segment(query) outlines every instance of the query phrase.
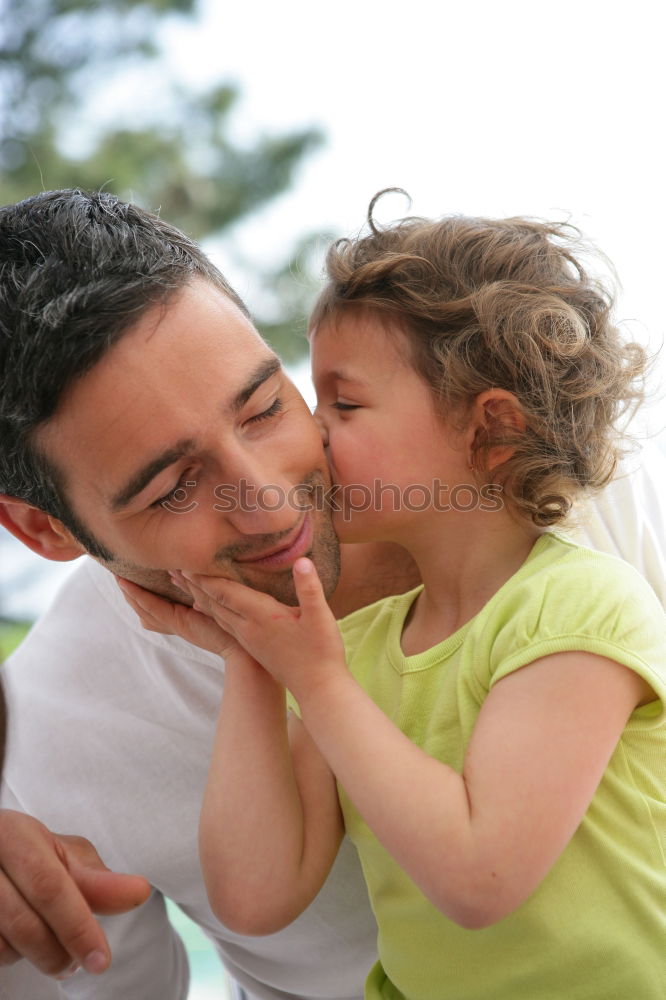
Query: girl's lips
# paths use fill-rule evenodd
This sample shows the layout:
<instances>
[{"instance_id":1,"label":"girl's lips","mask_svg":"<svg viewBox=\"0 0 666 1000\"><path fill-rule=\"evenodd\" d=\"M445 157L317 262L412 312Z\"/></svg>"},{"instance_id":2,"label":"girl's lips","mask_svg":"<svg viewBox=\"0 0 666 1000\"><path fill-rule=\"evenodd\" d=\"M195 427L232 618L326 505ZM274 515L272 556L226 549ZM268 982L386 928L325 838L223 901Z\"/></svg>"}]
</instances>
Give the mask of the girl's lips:
<instances>
[{"instance_id":1,"label":"girl's lips","mask_svg":"<svg viewBox=\"0 0 666 1000\"><path fill-rule=\"evenodd\" d=\"M311 518L306 515L302 523L291 538L286 540L282 545L258 556L237 559L236 561L246 566L250 566L282 568L289 565L309 551L311 547L313 534Z\"/></svg>"}]
</instances>

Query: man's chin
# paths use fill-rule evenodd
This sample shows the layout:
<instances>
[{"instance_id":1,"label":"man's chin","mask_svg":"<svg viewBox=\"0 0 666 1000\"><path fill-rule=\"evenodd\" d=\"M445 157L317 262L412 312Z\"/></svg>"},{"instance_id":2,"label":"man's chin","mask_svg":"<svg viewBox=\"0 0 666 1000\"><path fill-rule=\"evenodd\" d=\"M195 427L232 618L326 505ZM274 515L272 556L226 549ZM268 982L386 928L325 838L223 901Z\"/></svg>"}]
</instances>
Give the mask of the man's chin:
<instances>
[{"instance_id":1,"label":"man's chin","mask_svg":"<svg viewBox=\"0 0 666 1000\"><path fill-rule=\"evenodd\" d=\"M290 568L279 573L243 572L223 572L215 569L203 575L213 578L233 580L256 590L269 594L282 603L292 606L298 604ZM116 575L122 577L172 602L190 606L194 603L192 597L172 582L168 572L160 570L132 569L120 569L117 564L103 564Z\"/></svg>"},{"instance_id":2,"label":"man's chin","mask_svg":"<svg viewBox=\"0 0 666 1000\"><path fill-rule=\"evenodd\" d=\"M232 578L255 590L268 594L283 604L296 607L298 603L293 577L293 567L290 566L278 572L268 572L257 569L251 569L244 564ZM336 588L340 573L340 558L337 540L331 530L331 537L320 539L308 556L315 564L327 600Z\"/></svg>"},{"instance_id":3,"label":"man's chin","mask_svg":"<svg viewBox=\"0 0 666 1000\"><path fill-rule=\"evenodd\" d=\"M281 603L290 606L296 606L298 602L296 595L291 566L277 572L268 572L244 567L236 572L233 578L254 590L260 591L273 597Z\"/></svg>"},{"instance_id":4,"label":"man's chin","mask_svg":"<svg viewBox=\"0 0 666 1000\"><path fill-rule=\"evenodd\" d=\"M294 606L298 604L293 579L292 567L271 571L257 567L253 568L249 564L230 561L227 565L212 566L204 575L237 581L251 588L268 594L285 605ZM173 583L167 570L145 568L122 560L98 561L113 573L174 602L192 606L193 599ZM311 550L307 554L315 564L326 598L330 597L337 585L340 572L339 544L330 521L325 519L320 525ZM183 566L172 568L201 572L193 567Z\"/></svg>"}]
</instances>

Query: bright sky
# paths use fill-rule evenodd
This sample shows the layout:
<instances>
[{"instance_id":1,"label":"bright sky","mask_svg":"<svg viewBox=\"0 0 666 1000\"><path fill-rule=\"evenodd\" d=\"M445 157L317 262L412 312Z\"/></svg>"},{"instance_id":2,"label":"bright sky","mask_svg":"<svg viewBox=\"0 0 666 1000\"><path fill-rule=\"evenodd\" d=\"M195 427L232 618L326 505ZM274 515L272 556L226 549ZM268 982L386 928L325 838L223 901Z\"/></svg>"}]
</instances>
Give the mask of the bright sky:
<instances>
[{"instance_id":1,"label":"bright sky","mask_svg":"<svg viewBox=\"0 0 666 1000\"><path fill-rule=\"evenodd\" d=\"M243 94L233 124L239 138L311 124L322 125L328 142L303 165L292 190L244 226L239 237L247 257L265 261L303 231L328 227L343 234L359 230L371 195L384 186L401 186L411 192L414 214L439 215L449 212L496 215L523 214L570 218L610 256L622 281L621 315L636 321L635 333L657 347L663 337L662 293L666 226L662 126L666 93L663 53L662 3L648 0L561 0L555 5L523 0L413 0L408 4L384 0L342 0L325 4L304 0L242 4L204 0L200 28L174 30L168 37L174 63L192 83L226 78L237 81ZM395 216L405 213L405 202L394 202Z\"/></svg>"}]
</instances>

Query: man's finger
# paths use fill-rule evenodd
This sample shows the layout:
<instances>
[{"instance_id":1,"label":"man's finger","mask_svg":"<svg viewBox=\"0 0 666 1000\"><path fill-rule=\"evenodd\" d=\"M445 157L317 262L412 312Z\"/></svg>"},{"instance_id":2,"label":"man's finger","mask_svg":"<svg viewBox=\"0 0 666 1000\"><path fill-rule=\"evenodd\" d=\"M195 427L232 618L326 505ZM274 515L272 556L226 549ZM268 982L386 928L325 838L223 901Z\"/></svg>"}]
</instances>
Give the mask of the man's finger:
<instances>
[{"instance_id":1,"label":"man's finger","mask_svg":"<svg viewBox=\"0 0 666 1000\"><path fill-rule=\"evenodd\" d=\"M74 960L94 971L102 971L110 959L109 949L103 932L67 869L63 848L51 832L38 820L14 810L0 810L0 933L8 946L47 975L62 973Z\"/></svg>"},{"instance_id":2,"label":"man's finger","mask_svg":"<svg viewBox=\"0 0 666 1000\"><path fill-rule=\"evenodd\" d=\"M108 965L111 957L104 934L92 915L85 901L59 861L59 870L54 870L44 864L42 874L24 880L23 891L19 891L9 878L3 877L0 886L0 907L2 914L2 931L7 950L1 959L3 963L10 964L14 954L26 959L44 974L54 976L61 974L76 964L85 964L90 972L102 972Z\"/></svg>"},{"instance_id":3,"label":"man's finger","mask_svg":"<svg viewBox=\"0 0 666 1000\"><path fill-rule=\"evenodd\" d=\"M2 936L0 936L0 967L11 965L20 960L21 956L14 950Z\"/></svg>"},{"instance_id":4,"label":"man's finger","mask_svg":"<svg viewBox=\"0 0 666 1000\"><path fill-rule=\"evenodd\" d=\"M108 966L111 956L104 933L93 915L82 890L91 893L93 903L104 912L121 912L143 902L151 890L145 880L131 876L116 876L108 871L90 843L78 837L57 837L36 819L12 810L3 810L0 814L0 842L2 866L0 873L0 933L6 945L48 975L63 973L75 963L92 973L102 972Z\"/></svg>"},{"instance_id":5,"label":"man's finger","mask_svg":"<svg viewBox=\"0 0 666 1000\"><path fill-rule=\"evenodd\" d=\"M146 879L138 875L122 874L111 871L103 863L93 846L87 841L75 837L59 836L58 839L64 849L67 867L89 906L94 912L106 915L122 913L132 909L146 902L151 892L151 885Z\"/></svg>"}]
</instances>

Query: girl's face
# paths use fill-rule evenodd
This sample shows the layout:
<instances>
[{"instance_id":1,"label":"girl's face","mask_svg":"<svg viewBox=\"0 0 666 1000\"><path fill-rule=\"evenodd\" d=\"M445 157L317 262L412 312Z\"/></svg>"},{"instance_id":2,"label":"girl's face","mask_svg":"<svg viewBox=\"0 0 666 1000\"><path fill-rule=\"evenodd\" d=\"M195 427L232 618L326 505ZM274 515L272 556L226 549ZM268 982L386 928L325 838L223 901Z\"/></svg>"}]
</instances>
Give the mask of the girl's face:
<instances>
[{"instance_id":1,"label":"girl's face","mask_svg":"<svg viewBox=\"0 0 666 1000\"><path fill-rule=\"evenodd\" d=\"M333 482L341 488L334 500L334 526L341 541L391 540L408 544L410 530L423 531L425 517L440 516L454 487L473 482L461 433L452 429L436 411L431 391L409 362L409 341L399 329L388 330L380 318L370 312L342 315L320 325L311 336L312 375L317 394L316 416L324 431Z\"/></svg>"}]
</instances>

